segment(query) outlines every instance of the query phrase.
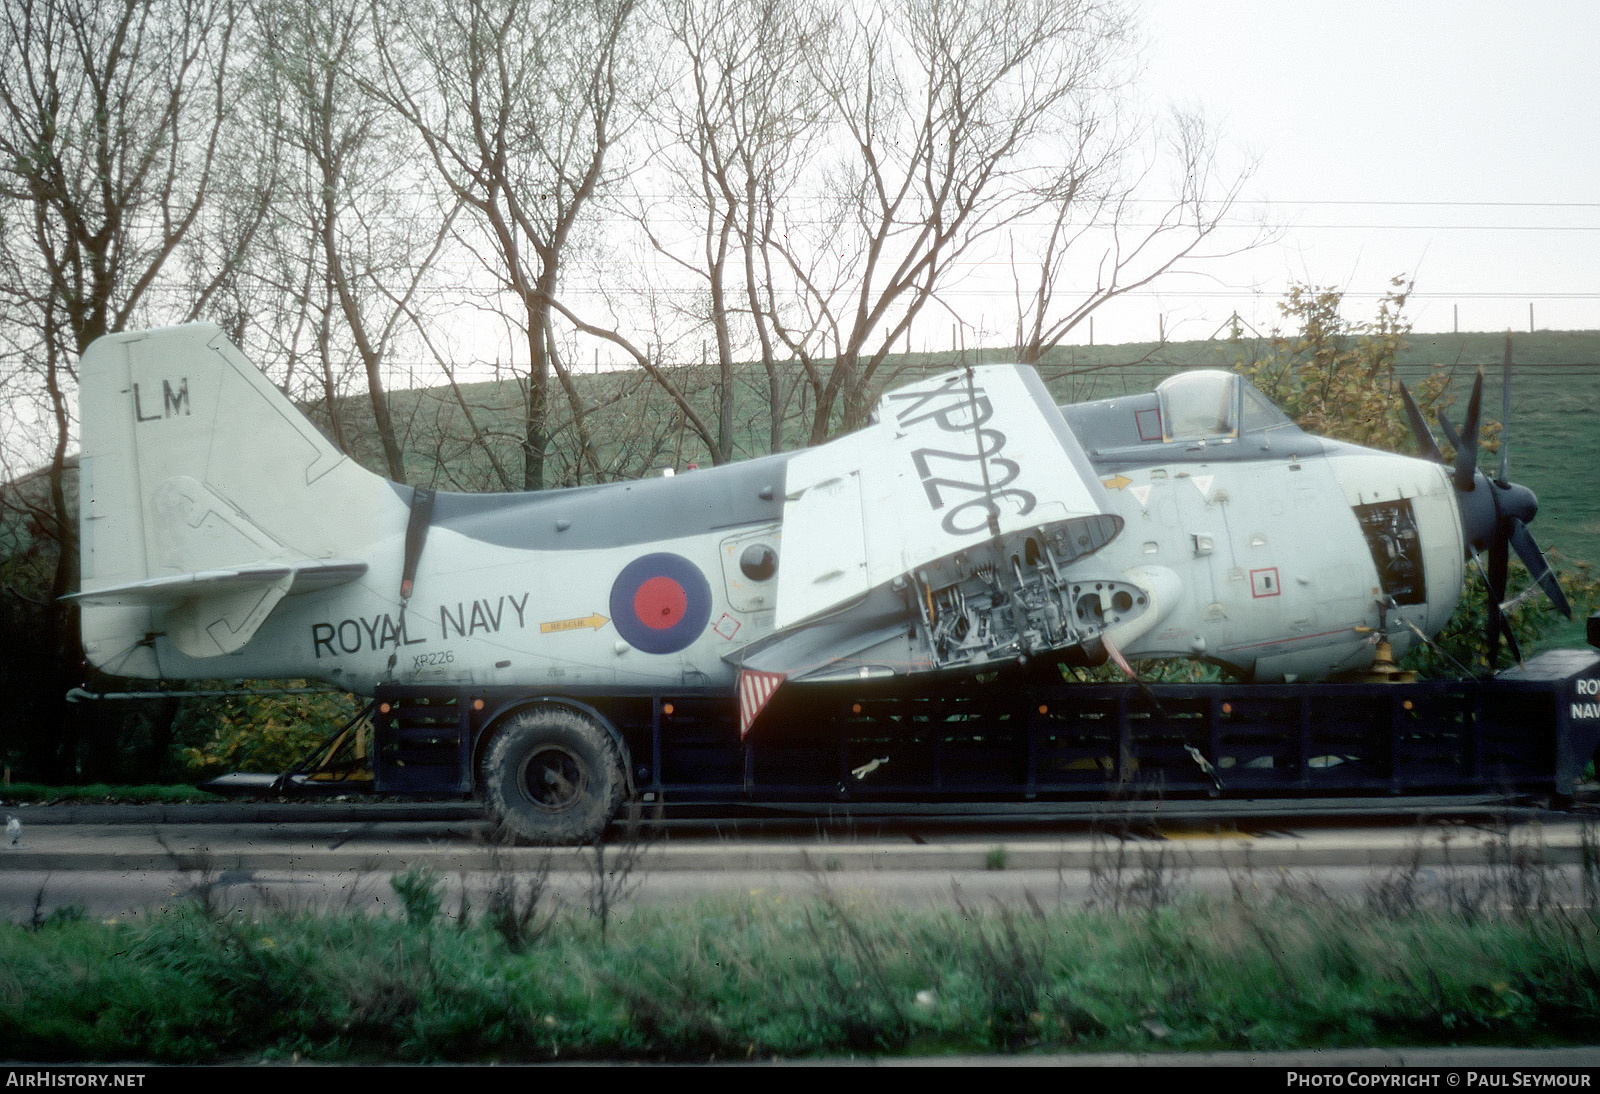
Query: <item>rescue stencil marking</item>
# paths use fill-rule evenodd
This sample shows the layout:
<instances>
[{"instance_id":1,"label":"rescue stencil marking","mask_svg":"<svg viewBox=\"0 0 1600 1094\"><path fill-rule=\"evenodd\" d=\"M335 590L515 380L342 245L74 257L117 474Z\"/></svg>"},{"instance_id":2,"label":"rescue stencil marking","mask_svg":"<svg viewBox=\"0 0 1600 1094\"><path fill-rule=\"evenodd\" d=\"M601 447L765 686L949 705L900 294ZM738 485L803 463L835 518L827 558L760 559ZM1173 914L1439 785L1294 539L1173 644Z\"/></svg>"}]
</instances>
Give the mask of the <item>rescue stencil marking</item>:
<instances>
[{"instance_id":1,"label":"rescue stencil marking","mask_svg":"<svg viewBox=\"0 0 1600 1094\"><path fill-rule=\"evenodd\" d=\"M613 583L609 601L612 621L623 639L642 652L661 654L677 652L690 646L703 632L710 617L711 597L709 584L699 569L687 559L672 553L654 553L639 558L625 566Z\"/></svg>"},{"instance_id":2,"label":"rescue stencil marking","mask_svg":"<svg viewBox=\"0 0 1600 1094\"><path fill-rule=\"evenodd\" d=\"M588 616L579 618L541 622L539 626L541 633L551 633L589 628L596 631L603 627L609 621L607 617L597 613L592 613Z\"/></svg>"}]
</instances>

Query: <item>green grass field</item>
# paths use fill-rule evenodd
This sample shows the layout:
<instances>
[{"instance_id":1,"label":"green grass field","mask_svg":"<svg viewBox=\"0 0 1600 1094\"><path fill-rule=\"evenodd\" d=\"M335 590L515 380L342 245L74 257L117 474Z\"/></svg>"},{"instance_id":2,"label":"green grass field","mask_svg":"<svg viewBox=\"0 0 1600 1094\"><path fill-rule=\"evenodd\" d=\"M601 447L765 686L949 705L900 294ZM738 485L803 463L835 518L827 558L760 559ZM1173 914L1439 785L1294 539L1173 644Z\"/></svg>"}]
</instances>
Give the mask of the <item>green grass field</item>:
<instances>
[{"instance_id":1,"label":"green grass field","mask_svg":"<svg viewBox=\"0 0 1600 1094\"><path fill-rule=\"evenodd\" d=\"M1126 865L1111 851L1093 871L1093 898L1086 905L1040 897L1023 910L973 902L945 911L887 906L858 891L836 892L820 881L813 897L763 891L686 906L623 903L597 859L588 903L556 904L538 872L506 873L477 908L449 880L418 869L389 879L392 892L319 914L233 911L203 883L175 911L100 923L71 908L0 927L0 1056L15 1060L75 1062L496 1062L619 1059L688 1061L970 1053L1255 1051L1363 1046L1592 1044L1600 1030L1600 923L1592 842L1580 878L1563 879L1507 845L1499 866L1483 871L1399 869L1348 899L1285 875L1236 874L1230 896L1198 897L1162 862ZM591 894L608 883L615 898L602 916Z\"/></svg>"}]
</instances>

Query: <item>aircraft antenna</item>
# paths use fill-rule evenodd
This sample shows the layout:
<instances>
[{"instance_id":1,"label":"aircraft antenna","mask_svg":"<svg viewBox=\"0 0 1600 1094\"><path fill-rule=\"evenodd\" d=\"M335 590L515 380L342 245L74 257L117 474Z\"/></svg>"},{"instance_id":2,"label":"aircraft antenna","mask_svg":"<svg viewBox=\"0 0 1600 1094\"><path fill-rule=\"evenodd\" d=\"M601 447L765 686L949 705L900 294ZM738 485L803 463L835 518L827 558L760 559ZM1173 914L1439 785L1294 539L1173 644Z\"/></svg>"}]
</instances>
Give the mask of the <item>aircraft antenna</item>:
<instances>
[{"instance_id":1,"label":"aircraft antenna","mask_svg":"<svg viewBox=\"0 0 1600 1094\"><path fill-rule=\"evenodd\" d=\"M402 574L399 595L400 629L404 630L406 613L413 590L420 559L432 521L437 491L414 487L408 519L404 547ZM392 652L387 664L386 672L392 674L398 662L398 650Z\"/></svg>"}]
</instances>

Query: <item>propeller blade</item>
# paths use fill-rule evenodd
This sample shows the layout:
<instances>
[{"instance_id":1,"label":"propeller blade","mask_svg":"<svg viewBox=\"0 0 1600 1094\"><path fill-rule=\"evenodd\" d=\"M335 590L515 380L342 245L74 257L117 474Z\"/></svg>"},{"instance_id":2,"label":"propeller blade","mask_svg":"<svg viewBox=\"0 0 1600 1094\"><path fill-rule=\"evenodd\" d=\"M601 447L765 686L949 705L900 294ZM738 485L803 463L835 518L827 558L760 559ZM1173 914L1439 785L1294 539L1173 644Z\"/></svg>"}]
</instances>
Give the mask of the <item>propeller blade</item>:
<instances>
[{"instance_id":1,"label":"propeller blade","mask_svg":"<svg viewBox=\"0 0 1600 1094\"><path fill-rule=\"evenodd\" d=\"M1437 420L1448 443L1459 453L1462 448L1462 441L1441 409L1437 414Z\"/></svg>"},{"instance_id":2,"label":"propeller blade","mask_svg":"<svg viewBox=\"0 0 1600 1094\"><path fill-rule=\"evenodd\" d=\"M1508 568L1508 557L1507 542L1504 537L1496 536L1491 544L1488 574L1488 591L1486 640L1489 672L1493 674L1497 669L1499 639L1505 627L1500 605L1505 596Z\"/></svg>"},{"instance_id":3,"label":"propeller blade","mask_svg":"<svg viewBox=\"0 0 1600 1094\"><path fill-rule=\"evenodd\" d=\"M1521 664L1523 659L1520 651L1520 647L1516 639L1508 617L1502 612L1501 617L1501 632L1506 641L1507 646L1515 662Z\"/></svg>"},{"instance_id":4,"label":"propeller blade","mask_svg":"<svg viewBox=\"0 0 1600 1094\"><path fill-rule=\"evenodd\" d=\"M1572 619L1572 609L1560 586L1557 578L1525 524L1514 516L1510 521L1511 529L1509 541L1528 570L1556 608L1568 619Z\"/></svg>"},{"instance_id":5,"label":"propeller blade","mask_svg":"<svg viewBox=\"0 0 1600 1094\"><path fill-rule=\"evenodd\" d=\"M1509 427L1510 405L1511 371L1512 358L1511 351L1511 334L1507 332L1503 360L1502 389L1502 414L1501 423L1502 429L1500 445L1500 460L1497 479L1503 485L1509 481Z\"/></svg>"},{"instance_id":6,"label":"propeller blade","mask_svg":"<svg viewBox=\"0 0 1600 1094\"><path fill-rule=\"evenodd\" d=\"M1474 489L1483 381L1483 372L1480 367L1476 377L1460 439L1457 449L1454 478L1456 487L1459 491L1465 492Z\"/></svg>"},{"instance_id":7,"label":"propeller blade","mask_svg":"<svg viewBox=\"0 0 1600 1094\"><path fill-rule=\"evenodd\" d=\"M1506 648L1510 650L1510 656L1518 665L1522 664L1522 646L1517 646L1517 637L1510 629L1510 620L1501 613L1501 633L1506 639Z\"/></svg>"},{"instance_id":8,"label":"propeller blade","mask_svg":"<svg viewBox=\"0 0 1600 1094\"><path fill-rule=\"evenodd\" d=\"M1421 455L1438 463L1445 463L1444 459L1431 432L1428 428L1425 419L1405 384L1401 381L1400 390L1408 418Z\"/></svg>"}]
</instances>

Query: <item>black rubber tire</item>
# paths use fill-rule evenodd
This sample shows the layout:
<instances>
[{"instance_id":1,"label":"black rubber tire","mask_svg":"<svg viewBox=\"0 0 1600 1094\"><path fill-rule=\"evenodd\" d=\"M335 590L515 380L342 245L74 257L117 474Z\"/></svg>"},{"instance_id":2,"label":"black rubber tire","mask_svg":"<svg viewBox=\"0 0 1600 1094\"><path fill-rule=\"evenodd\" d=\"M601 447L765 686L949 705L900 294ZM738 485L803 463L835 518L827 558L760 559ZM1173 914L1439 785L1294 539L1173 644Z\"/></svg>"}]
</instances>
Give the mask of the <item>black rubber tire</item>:
<instances>
[{"instance_id":1,"label":"black rubber tire","mask_svg":"<svg viewBox=\"0 0 1600 1094\"><path fill-rule=\"evenodd\" d=\"M492 817L503 831L521 842L548 845L571 845L591 842L600 836L617 811L624 793L624 778L617 748L609 734L589 718L561 706L538 706L511 713L501 723L484 755L481 786Z\"/></svg>"}]
</instances>

